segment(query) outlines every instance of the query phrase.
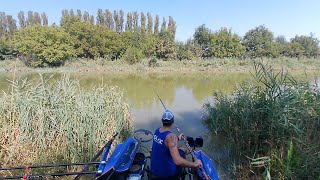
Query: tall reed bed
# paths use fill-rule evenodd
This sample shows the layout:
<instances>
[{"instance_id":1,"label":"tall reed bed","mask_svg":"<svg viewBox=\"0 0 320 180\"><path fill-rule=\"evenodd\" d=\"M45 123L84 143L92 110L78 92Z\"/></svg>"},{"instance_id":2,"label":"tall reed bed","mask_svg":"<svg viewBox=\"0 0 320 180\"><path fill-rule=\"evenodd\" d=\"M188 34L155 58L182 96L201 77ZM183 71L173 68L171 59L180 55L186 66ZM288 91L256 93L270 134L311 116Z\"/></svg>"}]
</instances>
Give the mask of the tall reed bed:
<instances>
[{"instance_id":1,"label":"tall reed bed","mask_svg":"<svg viewBox=\"0 0 320 180\"><path fill-rule=\"evenodd\" d=\"M215 103L206 103L204 107L207 115L206 123L212 132L222 134L226 136L228 140L227 145L230 149L232 156L230 157L236 165L235 170L236 176L241 179L257 178L296 179L320 179L320 101L319 87L315 84L308 82L298 82L286 72L282 71L276 71L270 66L259 63L254 63L254 71L253 75L255 81L245 82L237 87L233 93L228 96L218 92L214 92Z\"/></svg>"},{"instance_id":2,"label":"tall reed bed","mask_svg":"<svg viewBox=\"0 0 320 180\"><path fill-rule=\"evenodd\" d=\"M116 87L106 87L102 86L87 90L81 88L78 81L70 79L69 75L63 75L61 79L55 80L51 78L45 78L40 74L40 83L30 82L26 80L12 81L11 93L4 93L0 98L0 166L11 166L31 164L57 163L68 162L80 162L89 161L95 154L111 137L116 132L120 132L120 138L122 138L132 131L133 127L128 108L123 93Z\"/></svg>"}]
</instances>

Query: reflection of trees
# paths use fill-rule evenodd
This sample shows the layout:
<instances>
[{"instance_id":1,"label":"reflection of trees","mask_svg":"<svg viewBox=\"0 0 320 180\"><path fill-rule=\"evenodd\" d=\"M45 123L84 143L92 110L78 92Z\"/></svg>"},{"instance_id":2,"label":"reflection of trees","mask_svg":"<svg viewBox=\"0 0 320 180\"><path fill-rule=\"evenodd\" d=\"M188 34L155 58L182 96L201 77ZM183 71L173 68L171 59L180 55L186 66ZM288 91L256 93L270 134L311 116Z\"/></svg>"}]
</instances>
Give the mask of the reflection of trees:
<instances>
[{"instance_id":1,"label":"reflection of trees","mask_svg":"<svg viewBox=\"0 0 320 180\"><path fill-rule=\"evenodd\" d=\"M166 106L170 106L173 102L175 95L175 85L174 78L170 77L151 76L141 75L120 75L122 76L113 77L110 81L112 85L115 85L119 87L124 90L125 94L134 108L142 108L151 107L154 103L159 104L160 102L157 97L153 89L157 92Z\"/></svg>"},{"instance_id":2,"label":"reflection of trees","mask_svg":"<svg viewBox=\"0 0 320 180\"><path fill-rule=\"evenodd\" d=\"M150 107L154 105L160 103L153 89L157 90L156 91L162 99L166 106L170 106L173 102L175 95L175 82L173 77L169 76L154 75L150 75L142 74L144 75L134 74L99 74L99 78L97 75L92 74L90 75L76 75L80 81L81 86L86 88L90 88L95 85L103 83L107 86L117 86L124 91L125 95L130 103L130 105L137 109Z\"/></svg>"},{"instance_id":3,"label":"reflection of trees","mask_svg":"<svg viewBox=\"0 0 320 180\"><path fill-rule=\"evenodd\" d=\"M201 101L205 98L212 95L213 90L218 90L225 93L231 92L237 84L251 77L249 73L238 73L222 72L220 73L213 73L207 74L203 73L175 74L172 73L168 74L112 74L80 73L75 73L71 74L71 78L79 80L82 88L89 89L95 86L103 84L107 86L118 86L124 93L133 108L140 109L149 108L153 106L162 106L153 90L155 89L163 101L166 107L171 108L175 97L175 88L184 87L192 90L194 96L197 101ZM0 74L0 90L8 92L10 84L8 80L12 80L14 74ZM38 73L21 74L16 74L16 79L20 78L32 80L33 83L40 82ZM54 79L60 78L61 74L56 73L53 78ZM53 73L47 73L43 76L49 76Z\"/></svg>"},{"instance_id":4,"label":"reflection of trees","mask_svg":"<svg viewBox=\"0 0 320 180\"><path fill-rule=\"evenodd\" d=\"M182 86L192 90L194 96L199 102L209 95L211 95L213 90L220 90L223 92L231 92L237 83L244 80L248 75L234 74L230 73L218 74L177 74L111 74L73 73L71 77L79 80L82 87L86 89L102 84L102 83L107 86L117 86L124 91L125 95L133 108L137 108L138 109L151 107L154 105L161 105L153 89L157 92L166 106L170 108L175 98L175 88ZM7 90L9 86L7 79L12 79L12 75L1 75L0 80L1 90ZM27 78L35 83L39 81L39 76L36 72L31 74L21 74L16 78ZM54 79L60 78L61 74L55 74L53 78ZM53 74L48 73L43 76L49 76Z\"/></svg>"},{"instance_id":5,"label":"reflection of trees","mask_svg":"<svg viewBox=\"0 0 320 180\"><path fill-rule=\"evenodd\" d=\"M250 78L250 74L246 73L217 73L219 74L214 74L199 76L195 79L188 82L194 82L188 87L191 88L194 96L196 100L201 101L206 97L213 94L213 91L220 91L224 93L228 93L233 91L232 90L236 87L236 85L249 78Z\"/></svg>"}]
</instances>

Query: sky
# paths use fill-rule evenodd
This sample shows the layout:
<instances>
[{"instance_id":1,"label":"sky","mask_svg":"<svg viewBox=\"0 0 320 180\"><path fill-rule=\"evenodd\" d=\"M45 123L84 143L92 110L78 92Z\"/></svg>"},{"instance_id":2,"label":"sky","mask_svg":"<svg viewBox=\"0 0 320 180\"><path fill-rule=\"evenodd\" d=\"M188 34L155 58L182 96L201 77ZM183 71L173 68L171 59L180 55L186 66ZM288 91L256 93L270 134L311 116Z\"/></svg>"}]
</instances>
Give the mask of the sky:
<instances>
[{"instance_id":1,"label":"sky","mask_svg":"<svg viewBox=\"0 0 320 180\"><path fill-rule=\"evenodd\" d=\"M118 10L122 9L125 13L133 11L143 12L145 13L150 12L154 18L157 13L160 17L166 17L168 23L168 16L172 16L177 24L176 39L180 41L185 41L189 38L192 38L194 32L197 26L204 24L213 31L217 31L222 27L230 28L240 36L244 36L246 32L260 25L264 25L277 36L284 35L288 41L296 35L309 35L313 32L316 38L320 39L320 0L226 0L148 0L0 0L1 3L0 10L12 16L18 21L17 15L19 11L35 11L40 13L46 12L49 19L49 24L55 23L59 24L62 9L79 9L83 11L87 11L91 14L96 16L98 9Z\"/></svg>"}]
</instances>

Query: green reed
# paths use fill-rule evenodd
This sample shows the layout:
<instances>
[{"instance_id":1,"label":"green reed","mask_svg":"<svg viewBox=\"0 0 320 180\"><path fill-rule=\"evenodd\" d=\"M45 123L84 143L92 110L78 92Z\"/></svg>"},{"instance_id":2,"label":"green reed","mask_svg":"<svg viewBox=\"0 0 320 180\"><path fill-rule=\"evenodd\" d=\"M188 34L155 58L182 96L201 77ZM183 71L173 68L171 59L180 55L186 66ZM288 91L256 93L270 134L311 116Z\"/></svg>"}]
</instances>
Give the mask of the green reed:
<instances>
[{"instance_id":1,"label":"green reed","mask_svg":"<svg viewBox=\"0 0 320 180\"><path fill-rule=\"evenodd\" d=\"M237 87L233 93L228 96L218 92L214 93L215 103L205 103L205 111L207 115L206 123L212 132L224 134L228 140L227 147L230 147L233 161L237 163L236 176L239 178L256 178L263 177L267 179L271 178L284 179L319 179L320 177L320 139L320 97L319 88L316 83L312 85L308 82L297 81L288 73L282 70L276 72L271 66L260 63L254 63L254 71L252 74L255 80L250 82L245 82Z\"/></svg>"},{"instance_id":2,"label":"green reed","mask_svg":"<svg viewBox=\"0 0 320 180\"><path fill-rule=\"evenodd\" d=\"M4 93L0 97L0 166L11 166L31 164L57 163L68 162L82 162L89 161L111 136L116 132L120 132L120 138L131 132L133 128L128 106L122 92L116 87L109 87L101 86L88 90L82 89L77 80L71 80L68 75L63 75L61 79L55 80L51 77L45 78L40 74L40 82L30 82L27 80L13 80L11 83L12 88L10 93Z\"/></svg>"}]
</instances>

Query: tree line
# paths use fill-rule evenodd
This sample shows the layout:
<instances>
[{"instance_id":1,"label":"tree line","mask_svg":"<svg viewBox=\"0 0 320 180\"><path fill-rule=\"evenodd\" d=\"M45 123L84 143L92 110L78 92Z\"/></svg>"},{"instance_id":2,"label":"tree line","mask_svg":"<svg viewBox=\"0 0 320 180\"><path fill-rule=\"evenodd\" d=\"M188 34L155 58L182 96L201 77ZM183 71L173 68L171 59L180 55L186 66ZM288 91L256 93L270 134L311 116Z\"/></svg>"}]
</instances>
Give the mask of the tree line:
<instances>
[{"instance_id":1,"label":"tree line","mask_svg":"<svg viewBox=\"0 0 320 180\"><path fill-rule=\"evenodd\" d=\"M61 17L59 25L54 23L49 26L48 17L45 12L41 13L29 11L25 14L22 10L18 14L18 23L12 15L8 15L4 12L0 12L0 59L9 59L18 56L25 61L26 64L34 67L49 66L60 66L67 60L71 58L82 58L93 59L102 58L113 61L122 59L130 63L136 63L140 61L144 58L154 57L165 60L176 60L214 58L253 58L264 57L277 58L282 56L299 58L305 56L314 58L319 56L319 41L312 33L308 36L297 36L288 41L284 36L274 37L273 33L269 29L262 25L250 30L242 37L241 37L227 28L222 28L217 31L212 30L203 25L196 28L193 37L184 42L179 42L175 40L176 30L177 26L172 16L160 19L159 15L154 16L149 12L145 14L144 12L128 12L126 13L122 10L114 11L98 9L96 16L89 14L87 11L63 9L61 13Z\"/></svg>"}]
</instances>

